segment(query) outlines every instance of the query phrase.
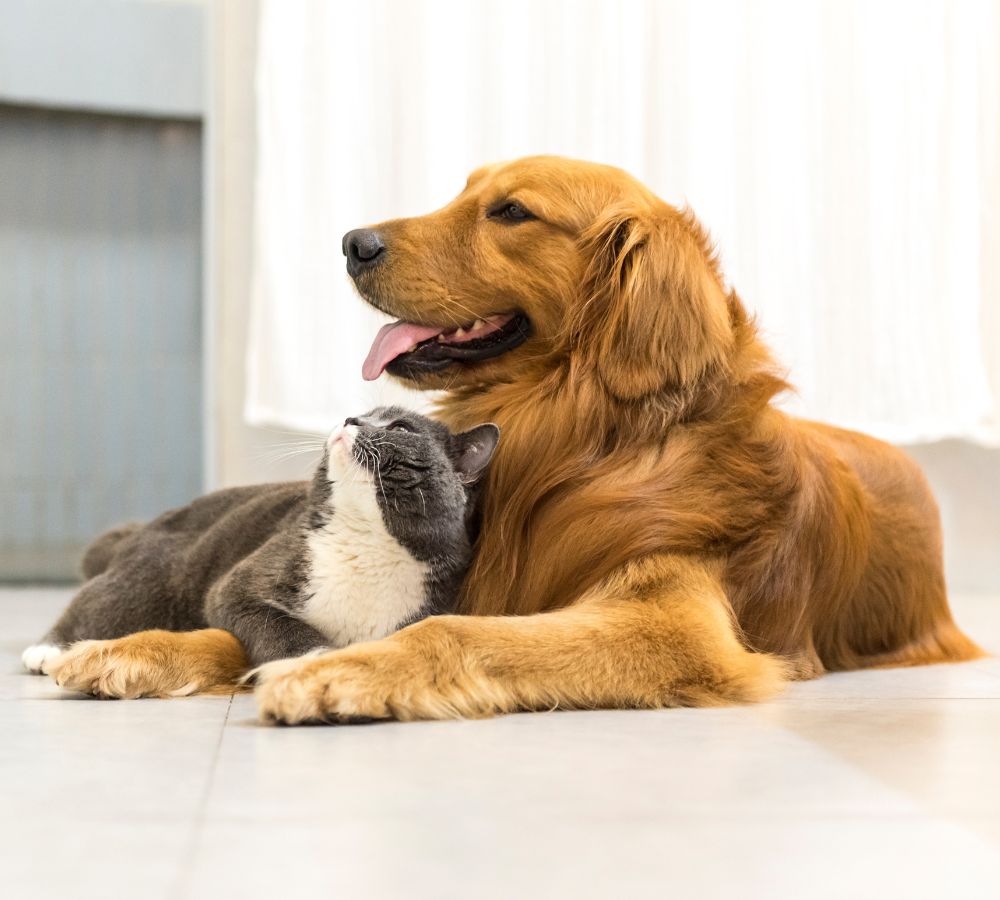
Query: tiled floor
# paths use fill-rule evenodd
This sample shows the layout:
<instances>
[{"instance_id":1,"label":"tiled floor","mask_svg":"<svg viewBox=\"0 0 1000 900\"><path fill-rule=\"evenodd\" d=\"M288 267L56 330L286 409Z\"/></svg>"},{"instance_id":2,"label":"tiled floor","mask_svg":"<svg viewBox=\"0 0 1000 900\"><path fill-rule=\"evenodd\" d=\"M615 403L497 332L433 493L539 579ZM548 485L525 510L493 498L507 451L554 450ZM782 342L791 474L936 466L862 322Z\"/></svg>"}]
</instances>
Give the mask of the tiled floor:
<instances>
[{"instance_id":1,"label":"tiled floor","mask_svg":"<svg viewBox=\"0 0 1000 900\"><path fill-rule=\"evenodd\" d=\"M780 700L756 707L650 712L547 713L471 722L290 729L257 726L252 697L120 702L87 701L19 671L19 651L44 631L67 596L64 591L0 591L0 894L14 898L197 898L390 897L411 898L650 897L711 898L1000 897L1000 658L960 666L845 674L791 687ZM958 620L984 645L1000 653L1000 598L957 598Z\"/></svg>"}]
</instances>

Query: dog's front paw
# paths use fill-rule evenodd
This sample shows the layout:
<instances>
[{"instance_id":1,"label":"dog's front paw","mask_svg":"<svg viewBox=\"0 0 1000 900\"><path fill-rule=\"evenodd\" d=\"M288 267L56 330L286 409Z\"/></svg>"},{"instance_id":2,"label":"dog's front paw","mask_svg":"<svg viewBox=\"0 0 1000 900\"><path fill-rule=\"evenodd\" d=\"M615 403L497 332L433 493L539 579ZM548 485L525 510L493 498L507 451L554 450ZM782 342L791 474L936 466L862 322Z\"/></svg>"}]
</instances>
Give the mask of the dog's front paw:
<instances>
[{"instance_id":1,"label":"dog's front paw","mask_svg":"<svg viewBox=\"0 0 1000 900\"><path fill-rule=\"evenodd\" d=\"M156 630L140 632L118 639L81 641L70 646L64 653L48 664L48 673L61 687L105 698L180 697L198 693L229 693L236 689L236 682L246 669L246 659L239 641L233 635L219 629L205 629L197 631L176 633Z\"/></svg>"},{"instance_id":2,"label":"dog's front paw","mask_svg":"<svg viewBox=\"0 0 1000 900\"><path fill-rule=\"evenodd\" d=\"M60 687L104 698L134 698L143 696L150 686L149 669L119 640L87 640L75 643L48 664L47 672Z\"/></svg>"},{"instance_id":3,"label":"dog's front paw","mask_svg":"<svg viewBox=\"0 0 1000 900\"><path fill-rule=\"evenodd\" d=\"M262 720L288 724L328 722L345 723L392 718L401 720L436 719L486 716L510 707L509 696L482 678L473 678L464 670L457 646L443 617L432 617L410 626L389 637L335 651L267 664L258 669L256 695Z\"/></svg>"},{"instance_id":4,"label":"dog's front paw","mask_svg":"<svg viewBox=\"0 0 1000 900\"><path fill-rule=\"evenodd\" d=\"M389 672L379 673L377 663L354 650L327 652L323 654L275 661L255 669L256 695L262 720L292 725L307 723L354 723L389 718L392 714L388 701L393 689Z\"/></svg>"}]
</instances>

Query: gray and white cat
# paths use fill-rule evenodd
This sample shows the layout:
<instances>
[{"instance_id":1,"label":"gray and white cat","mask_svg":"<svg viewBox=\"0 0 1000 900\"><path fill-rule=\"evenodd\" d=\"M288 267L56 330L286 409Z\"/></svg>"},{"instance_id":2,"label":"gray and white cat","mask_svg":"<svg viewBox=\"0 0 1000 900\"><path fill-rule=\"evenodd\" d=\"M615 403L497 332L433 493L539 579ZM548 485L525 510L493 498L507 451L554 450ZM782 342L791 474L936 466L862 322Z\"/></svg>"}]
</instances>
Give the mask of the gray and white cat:
<instances>
[{"instance_id":1,"label":"gray and white cat","mask_svg":"<svg viewBox=\"0 0 1000 900\"><path fill-rule=\"evenodd\" d=\"M83 556L85 583L45 639L23 652L24 666L38 674L69 644L78 640L115 638L146 629L185 630L212 627L227 629L241 639L252 666L318 649L380 638L428 615L450 611L471 558L478 484L500 439L497 425L485 424L459 434L426 417L395 407L383 407L350 419L330 436L312 481L243 487L217 491L143 525L124 526L99 537Z\"/></svg>"}]
</instances>

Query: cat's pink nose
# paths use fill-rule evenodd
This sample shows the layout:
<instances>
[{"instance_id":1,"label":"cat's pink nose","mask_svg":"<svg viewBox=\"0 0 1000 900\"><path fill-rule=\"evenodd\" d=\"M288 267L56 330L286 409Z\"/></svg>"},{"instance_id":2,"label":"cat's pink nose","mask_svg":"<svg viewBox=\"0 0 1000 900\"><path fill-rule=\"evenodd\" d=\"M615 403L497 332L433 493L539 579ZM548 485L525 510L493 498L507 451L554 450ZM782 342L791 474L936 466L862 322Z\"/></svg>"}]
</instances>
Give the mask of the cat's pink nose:
<instances>
[{"instance_id":1,"label":"cat's pink nose","mask_svg":"<svg viewBox=\"0 0 1000 900\"><path fill-rule=\"evenodd\" d=\"M356 426L352 425L345 425L332 432L328 440L328 445L331 450L337 446L341 446L348 450L352 448L354 440L358 430Z\"/></svg>"}]
</instances>

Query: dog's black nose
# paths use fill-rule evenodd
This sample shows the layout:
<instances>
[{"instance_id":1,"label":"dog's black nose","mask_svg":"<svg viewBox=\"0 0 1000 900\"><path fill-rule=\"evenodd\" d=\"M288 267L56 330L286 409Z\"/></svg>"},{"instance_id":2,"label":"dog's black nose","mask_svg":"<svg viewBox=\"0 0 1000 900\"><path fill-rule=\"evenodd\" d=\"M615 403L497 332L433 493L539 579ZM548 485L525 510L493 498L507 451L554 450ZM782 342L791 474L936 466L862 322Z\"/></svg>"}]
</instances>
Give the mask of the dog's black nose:
<instances>
[{"instance_id":1,"label":"dog's black nose","mask_svg":"<svg viewBox=\"0 0 1000 900\"><path fill-rule=\"evenodd\" d=\"M356 229L345 234L342 243L343 254L347 257L347 267L349 274L353 277L362 271L378 264L384 256L386 248L381 236L378 232L372 229Z\"/></svg>"}]
</instances>

